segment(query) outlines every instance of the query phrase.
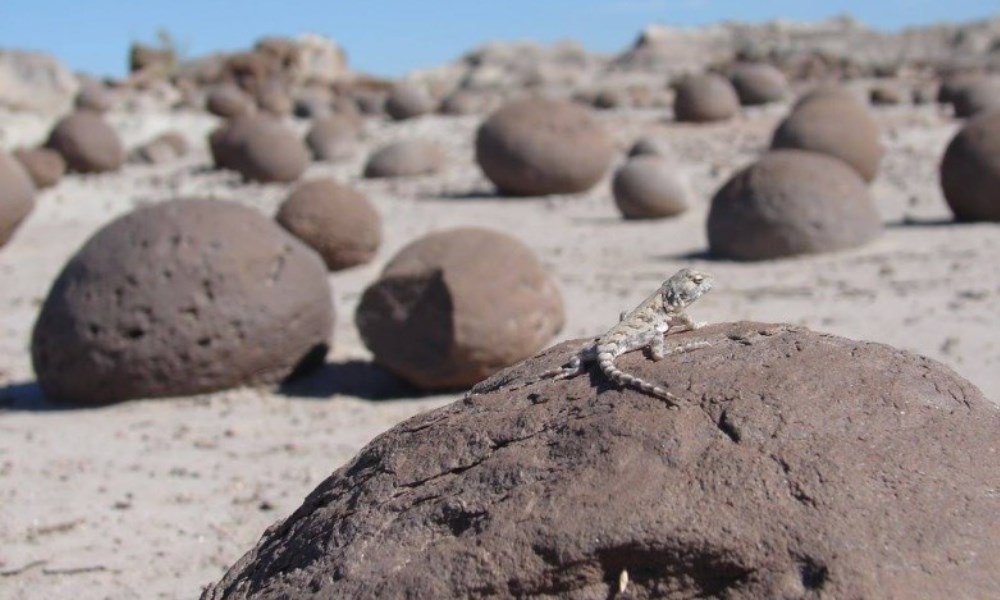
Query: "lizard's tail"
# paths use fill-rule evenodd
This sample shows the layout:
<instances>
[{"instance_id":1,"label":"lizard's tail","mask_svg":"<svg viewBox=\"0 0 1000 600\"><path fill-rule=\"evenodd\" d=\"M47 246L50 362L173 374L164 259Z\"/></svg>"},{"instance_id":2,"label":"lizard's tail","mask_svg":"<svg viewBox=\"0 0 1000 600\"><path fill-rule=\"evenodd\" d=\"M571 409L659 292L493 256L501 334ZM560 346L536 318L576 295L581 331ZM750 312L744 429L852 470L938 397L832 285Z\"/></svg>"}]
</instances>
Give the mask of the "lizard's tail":
<instances>
[{"instance_id":1,"label":"lizard's tail","mask_svg":"<svg viewBox=\"0 0 1000 600\"><path fill-rule=\"evenodd\" d=\"M645 393L665 400L672 405L676 404L678 398L663 388L652 384L638 377L629 374L616 367L613 361L614 357L611 353L605 352L598 355L598 363L599 367L605 376L619 385L632 388L637 389Z\"/></svg>"}]
</instances>

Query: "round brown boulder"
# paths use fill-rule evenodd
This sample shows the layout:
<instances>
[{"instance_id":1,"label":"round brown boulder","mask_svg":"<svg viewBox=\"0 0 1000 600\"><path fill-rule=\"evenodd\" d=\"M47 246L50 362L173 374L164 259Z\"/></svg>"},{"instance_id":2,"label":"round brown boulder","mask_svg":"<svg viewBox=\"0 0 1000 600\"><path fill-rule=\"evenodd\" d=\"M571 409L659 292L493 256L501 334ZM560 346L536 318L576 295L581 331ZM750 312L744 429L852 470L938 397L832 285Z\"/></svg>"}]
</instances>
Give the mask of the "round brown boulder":
<instances>
[{"instance_id":1,"label":"round brown boulder","mask_svg":"<svg viewBox=\"0 0 1000 600\"><path fill-rule=\"evenodd\" d=\"M443 168L446 158L444 153L440 146L436 143L424 140L407 140L389 144L372 153L365 164L363 175L367 178L390 178L435 174Z\"/></svg>"},{"instance_id":2,"label":"round brown boulder","mask_svg":"<svg viewBox=\"0 0 1000 600\"><path fill-rule=\"evenodd\" d=\"M338 114L316 119L313 123L305 138L305 142L315 160L334 162L348 158L354 154L358 147L360 134L362 129L362 122L352 116Z\"/></svg>"},{"instance_id":3,"label":"round brown boulder","mask_svg":"<svg viewBox=\"0 0 1000 600\"><path fill-rule=\"evenodd\" d=\"M114 104L114 100L110 92L104 85L94 82L83 84L80 90L75 97L74 104L75 108L79 110L88 110L99 113L104 113L110 110Z\"/></svg>"},{"instance_id":4,"label":"round brown boulder","mask_svg":"<svg viewBox=\"0 0 1000 600\"><path fill-rule=\"evenodd\" d=\"M303 183L294 190L279 208L276 219L279 224L320 254L330 271L336 271L369 262L375 255L381 241L381 217L366 197L352 188L339 184L332 179L326 178Z\"/></svg>"},{"instance_id":5,"label":"round brown boulder","mask_svg":"<svg viewBox=\"0 0 1000 600\"><path fill-rule=\"evenodd\" d=\"M571 379L530 382L567 361L581 342L567 342L478 384L470 397L409 419L379 436L316 488L291 516L269 528L260 541L202 596L202 600L276 600L280 598L571 598L575 599L724 598L736 600L826 598L995 598L1000 587L1000 502L995 461L1000 413L976 387L940 363L892 347L819 333L787 325L741 322L713 325L667 338L669 346L699 342L706 347L655 362L637 350L617 359L622 370L675 391L679 406L607 382L595 369Z\"/></svg>"},{"instance_id":6,"label":"round brown boulder","mask_svg":"<svg viewBox=\"0 0 1000 600\"><path fill-rule=\"evenodd\" d=\"M968 80L954 89L950 100L956 117L967 118L983 113L1000 110L1000 77L988 77L984 76Z\"/></svg>"},{"instance_id":7,"label":"round brown boulder","mask_svg":"<svg viewBox=\"0 0 1000 600\"><path fill-rule=\"evenodd\" d=\"M65 161L69 170L84 173L97 173L117 170L125 162L125 151L121 141L116 132L97 113L90 111L77 111L59 120L51 131L45 146L59 153Z\"/></svg>"},{"instance_id":8,"label":"round brown boulder","mask_svg":"<svg viewBox=\"0 0 1000 600\"><path fill-rule=\"evenodd\" d=\"M730 119L739 112L740 100L733 86L727 79L715 74L705 74L686 77L677 83L674 107L675 119L680 122L709 122Z\"/></svg>"},{"instance_id":9,"label":"round brown boulder","mask_svg":"<svg viewBox=\"0 0 1000 600\"><path fill-rule=\"evenodd\" d=\"M459 89L445 97L439 108L440 113L453 116L479 114L495 109L498 102L498 95L490 93L471 90Z\"/></svg>"},{"instance_id":10,"label":"round brown boulder","mask_svg":"<svg viewBox=\"0 0 1000 600\"><path fill-rule=\"evenodd\" d=\"M0 150L0 247L6 244L22 221L30 214L34 207L35 187L29 174L19 161L12 156Z\"/></svg>"},{"instance_id":11,"label":"round brown boulder","mask_svg":"<svg viewBox=\"0 0 1000 600\"><path fill-rule=\"evenodd\" d=\"M716 257L740 260L764 260L801 254L826 252L858 246L878 237L883 229L880 218L870 198L864 181L844 163L828 156L805 151L785 150L767 153L754 164L736 174L717 192L712 201L707 223L710 252Z\"/></svg>"},{"instance_id":12,"label":"round brown boulder","mask_svg":"<svg viewBox=\"0 0 1000 600\"><path fill-rule=\"evenodd\" d=\"M940 168L941 184L945 198L957 220L964 221L1000 221L1000 111L994 111L971 118L951 141L946 150Z\"/></svg>"},{"instance_id":13,"label":"round brown boulder","mask_svg":"<svg viewBox=\"0 0 1000 600\"><path fill-rule=\"evenodd\" d=\"M36 188L42 189L54 186L66 172L66 162L58 152L46 148L16 149L13 154L29 174Z\"/></svg>"},{"instance_id":14,"label":"round brown boulder","mask_svg":"<svg viewBox=\"0 0 1000 600\"><path fill-rule=\"evenodd\" d=\"M879 128L867 107L845 92L818 93L802 100L786 119L777 127L772 140L772 148L806 150L826 154L842 160L856 170L866 182L871 182L876 176L882 153Z\"/></svg>"},{"instance_id":15,"label":"round brown boulder","mask_svg":"<svg viewBox=\"0 0 1000 600\"><path fill-rule=\"evenodd\" d=\"M322 361L330 340L333 310L326 269L317 254L257 211L231 202L184 199L143 207L117 219L97 232L68 262L50 290L34 328L31 352L39 383L48 398L78 404L100 404L133 399L199 394L233 387L279 382L297 370Z\"/></svg>"},{"instance_id":16,"label":"round brown boulder","mask_svg":"<svg viewBox=\"0 0 1000 600\"><path fill-rule=\"evenodd\" d=\"M772 65L764 63L745 63L737 66L730 75L730 80L739 98L741 104L745 106L759 105L781 101L787 97L789 90L787 79L782 72Z\"/></svg>"},{"instance_id":17,"label":"round brown boulder","mask_svg":"<svg viewBox=\"0 0 1000 600\"><path fill-rule=\"evenodd\" d=\"M255 102L250 96L234 85L227 84L216 87L209 91L206 100L206 109L211 113L217 116L228 119L251 113L255 110Z\"/></svg>"},{"instance_id":18,"label":"round brown boulder","mask_svg":"<svg viewBox=\"0 0 1000 600\"><path fill-rule=\"evenodd\" d=\"M385 268L379 279L365 290L354 318L363 340L378 363L423 390L466 388L504 367L529 357L543 347L562 327L564 320L563 304L558 289L533 252L515 238L488 229L468 227L432 233L404 247Z\"/></svg>"},{"instance_id":19,"label":"round brown boulder","mask_svg":"<svg viewBox=\"0 0 1000 600\"><path fill-rule=\"evenodd\" d=\"M403 83L393 87L385 101L385 110L393 120L403 120L412 118L432 112L436 109L436 103L426 89L414 84Z\"/></svg>"},{"instance_id":20,"label":"round brown boulder","mask_svg":"<svg viewBox=\"0 0 1000 600\"><path fill-rule=\"evenodd\" d=\"M216 167L233 169L241 174L247 180L259 182L287 182L297 180L308 166L310 158L304 143L276 117L257 113L243 115L227 122L211 134L209 142Z\"/></svg>"},{"instance_id":21,"label":"round brown boulder","mask_svg":"<svg viewBox=\"0 0 1000 600\"><path fill-rule=\"evenodd\" d=\"M590 189L604 176L615 153L613 141L604 128L587 107L566 101L534 97L508 102L492 114L478 129L475 144L476 159L484 174L505 194L519 196L578 193Z\"/></svg>"},{"instance_id":22,"label":"round brown boulder","mask_svg":"<svg viewBox=\"0 0 1000 600\"><path fill-rule=\"evenodd\" d=\"M283 87L275 85L266 85L257 94L257 105L259 109L275 116L283 117L291 115L295 105L293 99Z\"/></svg>"},{"instance_id":23,"label":"round brown boulder","mask_svg":"<svg viewBox=\"0 0 1000 600\"><path fill-rule=\"evenodd\" d=\"M632 158L617 170L612 181L612 188L614 199L619 210L626 219L652 219L676 216L687 210L689 193L686 185L679 176L671 162L661 157L646 155Z\"/></svg>"}]
</instances>

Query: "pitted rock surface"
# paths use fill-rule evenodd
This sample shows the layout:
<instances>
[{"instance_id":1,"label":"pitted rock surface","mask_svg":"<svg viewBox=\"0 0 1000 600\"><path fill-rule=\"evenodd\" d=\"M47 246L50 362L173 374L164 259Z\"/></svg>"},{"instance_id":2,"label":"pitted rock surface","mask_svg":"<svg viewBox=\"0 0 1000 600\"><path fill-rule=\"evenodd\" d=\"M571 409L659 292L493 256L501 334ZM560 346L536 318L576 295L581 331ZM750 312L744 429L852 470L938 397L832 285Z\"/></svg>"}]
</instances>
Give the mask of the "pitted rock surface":
<instances>
[{"instance_id":1,"label":"pitted rock surface","mask_svg":"<svg viewBox=\"0 0 1000 600\"><path fill-rule=\"evenodd\" d=\"M326 268L318 255L256 210L224 201L183 199L137 209L99 230L69 261L51 288L34 328L31 351L41 390L51 399L78 404L100 404L132 399L190 395L240 386L278 382L325 357L332 327L333 309Z\"/></svg>"},{"instance_id":2,"label":"pitted rock surface","mask_svg":"<svg viewBox=\"0 0 1000 600\"><path fill-rule=\"evenodd\" d=\"M302 598L788 598L984 598L1000 596L1000 510L998 450L999 411L975 387L939 363L888 346L822 334L791 326L741 322L716 325L668 337L668 345L704 340L712 346L653 362L639 351L621 356L618 366L675 392L682 401L675 410L655 398L610 384L594 370L577 378L516 387L567 360L580 342L567 342L478 384L474 396L405 421L379 437L313 491L294 515L270 528L256 546L201 596L203 600ZM623 570L630 580L623 594L616 591Z\"/></svg>"}]
</instances>

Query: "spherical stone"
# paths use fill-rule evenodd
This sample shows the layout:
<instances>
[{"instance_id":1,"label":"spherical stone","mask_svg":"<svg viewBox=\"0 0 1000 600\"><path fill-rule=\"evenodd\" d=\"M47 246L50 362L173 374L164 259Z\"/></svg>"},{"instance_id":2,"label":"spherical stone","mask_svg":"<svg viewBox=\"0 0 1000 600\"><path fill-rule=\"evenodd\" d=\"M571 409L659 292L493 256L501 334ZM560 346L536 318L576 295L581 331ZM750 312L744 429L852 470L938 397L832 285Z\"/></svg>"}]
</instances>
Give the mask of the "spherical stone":
<instances>
[{"instance_id":1,"label":"spherical stone","mask_svg":"<svg viewBox=\"0 0 1000 600\"><path fill-rule=\"evenodd\" d=\"M680 122L709 122L729 119L739 112L740 102L733 85L723 77L713 74L684 77L677 85L674 107L675 119Z\"/></svg>"},{"instance_id":2,"label":"spherical stone","mask_svg":"<svg viewBox=\"0 0 1000 600\"><path fill-rule=\"evenodd\" d=\"M210 113L223 118L229 119L254 112L255 106L254 99L234 85L225 84L216 87L209 91L206 100L206 108Z\"/></svg>"},{"instance_id":3,"label":"spherical stone","mask_svg":"<svg viewBox=\"0 0 1000 600\"><path fill-rule=\"evenodd\" d=\"M29 174L36 188L43 189L54 186L66 172L67 167L65 161L59 153L53 150L45 148L17 149L13 154Z\"/></svg>"},{"instance_id":4,"label":"spherical stone","mask_svg":"<svg viewBox=\"0 0 1000 600\"><path fill-rule=\"evenodd\" d=\"M104 113L110 110L114 104L114 100L108 89L104 86L98 83L93 82L82 85L74 100L74 105L77 110L88 110L99 113Z\"/></svg>"},{"instance_id":5,"label":"spherical stone","mask_svg":"<svg viewBox=\"0 0 1000 600\"><path fill-rule=\"evenodd\" d=\"M376 362L422 389L433 390L467 387L498 370L533 355L562 328L564 320L563 302L556 286L531 249L508 235L486 229L470 227L435 232L406 246L389 262L379 279L365 290L354 318L364 342L372 352Z\"/></svg>"},{"instance_id":6,"label":"spherical stone","mask_svg":"<svg viewBox=\"0 0 1000 600\"><path fill-rule=\"evenodd\" d=\"M182 199L139 208L102 228L70 259L48 294L34 328L31 352L37 380L48 398L78 404L99 404L133 399L199 394L238 386L280 382L298 369L321 362L328 346L334 316L326 270L319 255L257 211L232 202Z\"/></svg>"},{"instance_id":7,"label":"spherical stone","mask_svg":"<svg viewBox=\"0 0 1000 600\"><path fill-rule=\"evenodd\" d=\"M305 141L315 160L333 162L349 158L358 149L359 138L363 125L356 117L337 114L315 120L306 136Z\"/></svg>"},{"instance_id":8,"label":"spherical stone","mask_svg":"<svg viewBox=\"0 0 1000 600\"><path fill-rule=\"evenodd\" d=\"M897 105L903 102L906 95L898 84L884 83L873 87L870 91L869 97L872 104L877 105Z\"/></svg>"},{"instance_id":9,"label":"spherical stone","mask_svg":"<svg viewBox=\"0 0 1000 600\"><path fill-rule=\"evenodd\" d=\"M781 101L788 95L789 89L787 80L783 73L772 65L764 63L745 63L737 66L731 75L730 80L737 93L741 104L745 106L758 105Z\"/></svg>"},{"instance_id":10,"label":"spherical stone","mask_svg":"<svg viewBox=\"0 0 1000 600\"><path fill-rule=\"evenodd\" d=\"M961 118L968 118L982 113L1000 110L1000 77L979 77L967 81L953 90L951 101L955 116Z\"/></svg>"},{"instance_id":11,"label":"spherical stone","mask_svg":"<svg viewBox=\"0 0 1000 600\"><path fill-rule=\"evenodd\" d=\"M332 179L326 178L303 183L294 190L279 208L276 219L279 224L320 254L330 271L336 271L369 262L374 257L381 242L381 217L366 197L352 188L339 184Z\"/></svg>"},{"instance_id":12,"label":"spherical stone","mask_svg":"<svg viewBox=\"0 0 1000 600\"><path fill-rule=\"evenodd\" d=\"M612 190L617 207L626 219L651 219L675 216L685 211L688 207L688 188L669 161L657 156L639 156L631 159L618 169L612 181Z\"/></svg>"},{"instance_id":13,"label":"spherical stone","mask_svg":"<svg viewBox=\"0 0 1000 600\"><path fill-rule=\"evenodd\" d=\"M284 117L292 114L294 107L294 102L286 90L278 86L270 85L264 87L258 92L256 100L258 108L263 111L275 116Z\"/></svg>"},{"instance_id":14,"label":"spherical stone","mask_svg":"<svg viewBox=\"0 0 1000 600\"><path fill-rule=\"evenodd\" d=\"M309 153L304 144L294 133L275 117L259 113L242 115L229 121L210 135L210 146L216 167L234 169L249 181L264 182L287 182L296 180L305 170L309 163Z\"/></svg>"},{"instance_id":15,"label":"spherical stone","mask_svg":"<svg viewBox=\"0 0 1000 600\"><path fill-rule=\"evenodd\" d=\"M479 127L476 138L476 159L484 174L505 194L519 196L578 193L590 189L604 176L615 153L614 143L600 122L592 116L591 110L581 105L560 100L535 97L509 101L496 111Z\"/></svg>"},{"instance_id":16,"label":"spherical stone","mask_svg":"<svg viewBox=\"0 0 1000 600\"><path fill-rule=\"evenodd\" d=\"M663 138L652 136L642 136L636 140L630 148L627 155L631 158L642 156L657 156L665 158L669 158L674 154L667 143Z\"/></svg>"},{"instance_id":17,"label":"spherical stone","mask_svg":"<svg viewBox=\"0 0 1000 600\"><path fill-rule=\"evenodd\" d=\"M375 151L367 160L363 174L367 178L391 178L435 174L443 168L446 158L444 153L440 146L436 143L424 140L407 140L389 144Z\"/></svg>"},{"instance_id":18,"label":"spherical stone","mask_svg":"<svg viewBox=\"0 0 1000 600\"><path fill-rule=\"evenodd\" d=\"M768 152L755 163L735 175L717 192L712 201L707 224L710 253L716 257L740 260L762 260L801 254L826 252L858 246L878 237L883 229L880 218L860 177L843 162L823 154L794 150Z\"/></svg>"},{"instance_id":19,"label":"spherical stone","mask_svg":"<svg viewBox=\"0 0 1000 600\"><path fill-rule=\"evenodd\" d=\"M432 112L436 109L436 103L427 90L415 84L402 83L393 87L385 101L385 110L393 120L403 120L412 118Z\"/></svg>"},{"instance_id":20,"label":"spherical stone","mask_svg":"<svg viewBox=\"0 0 1000 600\"><path fill-rule=\"evenodd\" d=\"M15 230L34 208L35 187L29 174L19 161L12 156L0 150L0 247L4 246L12 236Z\"/></svg>"},{"instance_id":21,"label":"spherical stone","mask_svg":"<svg viewBox=\"0 0 1000 600\"><path fill-rule=\"evenodd\" d=\"M798 149L824 153L844 161L858 172L866 182L871 182L876 176L882 153L879 128L868 109L862 103L843 94L831 93L814 96L800 103L776 129L772 141L772 149Z\"/></svg>"},{"instance_id":22,"label":"spherical stone","mask_svg":"<svg viewBox=\"0 0 1000 600\"><path fill-rule=\"evenodd\" d=\"M117 170L125 162L125 150L116 132L96 113L89 111L77 111L59 120L51 131L45 146L58 152L64 159L69 170L85 173L107 172Z\"/></svg>"},{"instance_id":23,"label":"spherical stone","mask_svg":"<svg viewBox=\"0 0 1000 600\"><path fill-rule=\"evenodd\" d=\"M840 99L846 102L851 102L863 107L865 98L857 88L850 88L834 83L825 83L814 87L799 97L793 105L793 111L811 102L819 100L824 101L834 99Z\"/></svg>"},{"instance_id":24,"label":"spherical stone","mask_svg":"<svg viewBox=\"0 0 1000 600\"><path fill-rule=\"evenodd\" d=\"M944 196L956 219L962 221L1000 221L1000 110L973 116L949 143L940 166L940 177Z\"/></svg>"},{"instance_id":25,"label":"spherical stone","mask_svg":"<svg viewBox=\"0 0 1000 600\"><path fill-rule=\"evenodd\" d=\"M473 395L410 419L381 434L310 493L291 519L273 527L202 596L202 600L275 600L291 598L729 598L734 600L812 598L994 598L1000 588L1000 501L995 460L1000 412L975 386L940 363L889 346L818 333L788 325L740 322L716 324L667 337L669 347L700 344L703 348L653 361L643 352L628 352L616 360L622 370L669 389L679 397L677 409L634 389L611 383L592 366L581 376L559 380L541 375L564 364L585 340L569 341L497 374L475 387Z\"/></svg>"}]
</instances>

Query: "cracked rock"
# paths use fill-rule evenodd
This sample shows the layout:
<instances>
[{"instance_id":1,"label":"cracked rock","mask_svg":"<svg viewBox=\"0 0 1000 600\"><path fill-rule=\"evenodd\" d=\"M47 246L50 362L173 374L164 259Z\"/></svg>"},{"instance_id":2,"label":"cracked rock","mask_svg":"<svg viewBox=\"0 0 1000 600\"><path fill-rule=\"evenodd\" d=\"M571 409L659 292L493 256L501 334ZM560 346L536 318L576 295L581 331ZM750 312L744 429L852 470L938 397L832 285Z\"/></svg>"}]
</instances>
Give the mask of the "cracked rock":
<instances>
[{"instance_id":1,"label":"cracked rock","mask_svg":"<svg viewBox=\"0 0 1000 600\"><path fill-rule=\"evenodd\" d=\"M704 340L711 346L653 362L641 352L628 353L617 361L623 369L671 389L680 399L678 409L639 392L619 388L593 372L567 380L527 383L567 360L580 342L566 342L478 384L470 397L403 422L377 438L317 488L291 516L270 528L257 545L202 595L203 600L302 598L820 598L985 598L1000 595L1000 500L995 452L1000 412L972 385L939 363L884 345L846 339L789 326L742 322L715 325L668 338L668 345Z\"/></svg>"},{"instance_id":2,"label":"cracked rock","mask_svg":"<svg viewBox=\"0 0 1000 600\"><path fill-rule=\"evenodd\" d=\"M181 199L137 209L99 230L69 261L51 288L34 328L31 352L38 381L47 398L78 404L101 404L132 399L190 395L245 385L276 383L324 358L332 329L333 307L324 264L317 254L269 219L250 208L224 201Z\"/></svg>"}]
</instances>

